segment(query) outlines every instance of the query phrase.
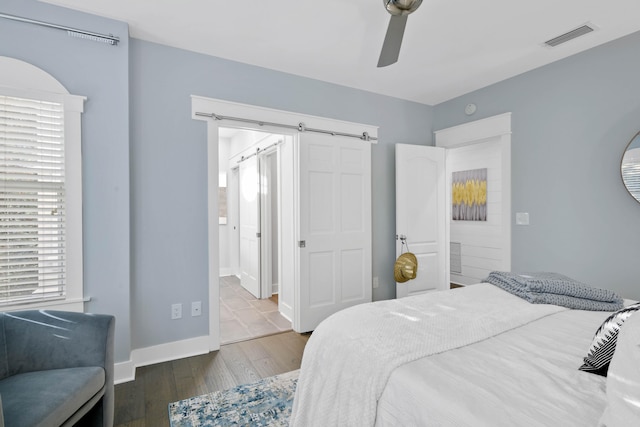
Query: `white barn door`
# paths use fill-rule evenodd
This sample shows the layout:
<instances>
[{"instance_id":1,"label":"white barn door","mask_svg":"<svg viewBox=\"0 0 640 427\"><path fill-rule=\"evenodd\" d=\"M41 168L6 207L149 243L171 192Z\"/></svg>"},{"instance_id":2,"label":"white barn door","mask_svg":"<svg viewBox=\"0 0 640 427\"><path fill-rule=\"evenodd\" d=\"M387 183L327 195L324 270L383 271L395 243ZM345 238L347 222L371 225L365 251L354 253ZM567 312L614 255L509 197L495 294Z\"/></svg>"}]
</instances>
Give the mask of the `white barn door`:
<instances>
[{"instance_id":1,"label":"white barn door","mask_svg":"<svg viewBox=\"0 0 640 427\"><path fill-rule=\"evenodd\" d=\"M449 272L447 259L448 253L448 226L446 198L445 149L437 147L413 145L396 144L396 231L397 235L396 256L402 252L401 237L406 238L407 245L403 248L415 254L418 262L417 278L396 285L396 294L397 298L423 293L429 291L449 288Z\"/></svg>"},{"instance_id":2,"label":"white barn door","mask_svg":"<svg viewBox=\"0 0 640 427\"><path fill-rule=\"evenodd\" d=\"M259 190L259 176L257 156L253 156L240 163L239 170L239 197L240 259L241 285L257 298L260 298L260 246L259 229L260 220L259 211L260 207Z\"/></svg>"},{"instance_id":3,"label":"white barn door","mask_svg":"<svg viewBox=\"0 0 640 427\"><path fill-rule=\"evenodd\" d=\"M300 133L299 137L298 154L299 197L298 224L298 286L296 312L293 329L298 332L312 331L324 319L336 312L347 307L372 301L372 247L371 212L371 144L355 138L324 135L315 133Z\"/></svg>"}]
</instances>

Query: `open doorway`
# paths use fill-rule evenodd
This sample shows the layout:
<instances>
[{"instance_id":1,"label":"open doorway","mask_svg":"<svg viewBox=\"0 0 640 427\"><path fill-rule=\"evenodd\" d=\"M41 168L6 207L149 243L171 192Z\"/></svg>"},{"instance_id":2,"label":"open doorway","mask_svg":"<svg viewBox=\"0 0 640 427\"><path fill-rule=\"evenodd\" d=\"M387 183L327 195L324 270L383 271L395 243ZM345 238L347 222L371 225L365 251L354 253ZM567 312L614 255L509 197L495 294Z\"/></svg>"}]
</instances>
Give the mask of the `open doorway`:
<instances>
[{"instance_id":1,"label":"open doorway","mask_svg":"<svg viewBox=\"0 0 640 427\"><path fill-rule=\"evenodd\" d=\"M279 285L278 287L280 242L279 223L281 218L279 196L279 144L284 139L282 135L235 128L219 128L219 195L220 219L219 223L220 265L220 343L225 344L291 330L291 321L280 313L278 301Z\"/></svg>"},{"instance_id":2,"label":"open doorway","mask_svg":"<svg viewBox=\"0 0 640 427\"><path fill-rule=\"evenodd\" d=\"M338 311L351 306L371 301L372 286L371 146L377 139L378 126L355 123L192 95L192 119L207 122L207 171L209 290L209 350L220 349L220 232L217 220L219 209L219 136L221 127L249 129L282 137L283 142L278 145L279 199L278 296L279 313L292 321L292 330L302 333L314 330L320 322Z\"/></svg>"}]
</instances>

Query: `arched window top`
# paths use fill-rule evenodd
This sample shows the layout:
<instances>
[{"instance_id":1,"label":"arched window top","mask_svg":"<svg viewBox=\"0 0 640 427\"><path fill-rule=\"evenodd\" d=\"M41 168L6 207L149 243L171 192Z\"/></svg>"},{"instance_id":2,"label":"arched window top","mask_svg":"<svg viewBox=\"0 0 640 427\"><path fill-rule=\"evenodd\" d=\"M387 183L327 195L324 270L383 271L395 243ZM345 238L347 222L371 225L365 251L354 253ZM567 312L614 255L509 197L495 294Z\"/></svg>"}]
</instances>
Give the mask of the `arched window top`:
<instances>
[{"instance_id":1,"label":"arched window top","mask_svg":"<svg viewBox=\"0 0 640 427\"><path fill-rule=\"evenodd\" d=\"M86 97L73 95L55 78L45 71L29 63L11 57L0 56L0 92L7 96L27 96L31 98L56 102L60 102L65 104L65 111L82 113ZM15 88L19 88L19 95L15 93Z\"/></svg>"},{"instance_id":2,"label":"arched window top","mask_svg":"<svg viewBox=\"0 0 640 427\"><path fill-rule=\"evenodd\" d=\"M69 94L66 88L55 78L45 71L29 63L11 57L0 56L0 80L3 86L18 87L32 90L62 94Z\"/></svg>"}]
</instances>

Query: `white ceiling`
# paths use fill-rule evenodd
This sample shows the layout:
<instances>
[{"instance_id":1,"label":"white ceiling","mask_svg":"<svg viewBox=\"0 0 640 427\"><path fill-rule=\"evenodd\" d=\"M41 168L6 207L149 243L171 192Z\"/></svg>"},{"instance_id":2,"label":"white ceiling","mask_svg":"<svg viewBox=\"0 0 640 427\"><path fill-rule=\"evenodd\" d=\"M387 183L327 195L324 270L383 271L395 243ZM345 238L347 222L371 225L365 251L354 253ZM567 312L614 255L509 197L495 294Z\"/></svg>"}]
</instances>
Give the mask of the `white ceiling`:
<instances>
[{"instance_id":1,"label":"white ceiling","mask_svg":"<svg viewBox=\"0 0 640 427\"><path fill-rule=\"evenodd\" d=\"M380 69L376 65L390 16L384 9L382 0L264 0L242 1L199 0L41 0L51 3L127 22L132 37L386 95L433 105L640 30L640 0L539 0L526 2L510 0L424 0L421 7L409 17L398 63ZM598 30L555 48L544 47L543 42L586 23L594 24Z\"/></svg>"}]
</instances>

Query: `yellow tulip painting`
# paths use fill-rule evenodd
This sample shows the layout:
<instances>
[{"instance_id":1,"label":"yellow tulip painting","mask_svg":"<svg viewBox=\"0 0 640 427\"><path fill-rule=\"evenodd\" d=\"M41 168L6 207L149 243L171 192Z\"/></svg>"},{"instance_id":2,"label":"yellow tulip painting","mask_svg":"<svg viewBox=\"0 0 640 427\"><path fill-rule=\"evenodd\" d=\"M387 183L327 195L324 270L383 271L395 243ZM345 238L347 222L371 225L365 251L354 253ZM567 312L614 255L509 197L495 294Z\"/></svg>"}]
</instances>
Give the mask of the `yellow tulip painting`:
<instances>
[{"instance_id":1,"label":"yellow tulip painting","mask_svg":"<svg viewBox=\"0 0 640 427\"><path fill-rule=\"evenodd\" d=\"M487 221L487 168L473 170L453 172L452 177L452 220L479 221Z\"/></svg>"}]
</instances>

